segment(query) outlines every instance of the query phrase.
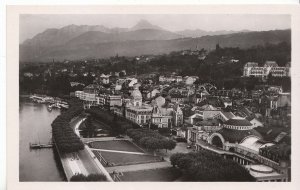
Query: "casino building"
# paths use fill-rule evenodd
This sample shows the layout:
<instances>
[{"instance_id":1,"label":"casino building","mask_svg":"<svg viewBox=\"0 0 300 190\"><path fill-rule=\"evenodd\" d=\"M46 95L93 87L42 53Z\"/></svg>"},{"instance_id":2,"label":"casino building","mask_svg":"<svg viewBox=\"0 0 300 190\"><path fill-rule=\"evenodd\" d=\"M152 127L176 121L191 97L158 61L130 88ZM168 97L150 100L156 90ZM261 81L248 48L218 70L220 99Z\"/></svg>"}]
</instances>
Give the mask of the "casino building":
<instances>
[{"instance_id":1,"label":"casino building","mask_svg":"<svg viewBox=\"0 0 300 190\"><path fill-rule=\"evenodd\" d=\"M151 106L142 103L142 95L140 91L139 90L137 84L136 86L135 84L134 89L131 94L130 101L126 103L125 108L125 118L131 121L140 125L145 125L149 123L151 119L152 111L153 108Z\"/></svg>"},{"instance_id":2,"label":"casino building","mask_svg":"<svg viewBox=\"0 0 300 190\"><path fill-rule=\"evenodd\" d=\"M199 136L196 145L196 150L206 149L222 156L227 159L231 159L235 161L249 169L251 175L255 177L257 181L288 181L289 179L288 173L289 167L288 161L277 159L271 159L274 158L279 158L275 156L271 157L265 156L269 154L263 154L265 149L276 146L274 142L268 142L264 141L262 135L256 131L253 125L249 121L244 118L238 117L234 117L224 122L220 130L211 133L207 136Z\"/></svg>"}]
</instances>

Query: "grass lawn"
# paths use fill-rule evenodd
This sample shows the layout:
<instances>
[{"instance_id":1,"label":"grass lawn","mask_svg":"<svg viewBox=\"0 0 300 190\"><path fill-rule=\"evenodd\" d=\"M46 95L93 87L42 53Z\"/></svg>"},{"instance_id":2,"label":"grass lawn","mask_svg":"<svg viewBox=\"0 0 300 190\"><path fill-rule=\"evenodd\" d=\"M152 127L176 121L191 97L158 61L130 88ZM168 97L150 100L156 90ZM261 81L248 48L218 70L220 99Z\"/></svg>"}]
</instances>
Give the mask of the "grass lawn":
<instances>
[{"instance_id":1,"label":"grass lawn","mask_svg":"<svg viewBox=\"0 0 300 190\"><path fill-rule=\"evenodd\" d=\"M116 140L114 141L96 141L89 143L89 146L92 148L104 149L111 150L125 151L134 152L143 152L142 149L141 149L135 145L131 142L127 140Z\"/></svg>"},{"instance_id":2,"label":"grass lawn","mask_svg":"<svg viewBox=\"0 0 300 190\"><path fill-rule=\"evenodd\" d=\"M129 154L110 152L106 152L100 151L104 159L109 163L113 164L113 166L125 165L138 164L146 163L155 162L161 161L161 157L149 155L143 155Z\"/></svg>"},{"instance_id":3,"label":"grass lawn","mask_svg":"<svg viewBox=\"0 0 300 190\"><path fill-rule=\"evenodd\" d=\"M147 170L138 171L128 172L123 172L123 176L119 176L122 181L149 181L168 182L173 181L180 177L181 175L181 174L180 170L176 168L170 167L171 168L166 168Z\"/></svg>"}]
</instances>

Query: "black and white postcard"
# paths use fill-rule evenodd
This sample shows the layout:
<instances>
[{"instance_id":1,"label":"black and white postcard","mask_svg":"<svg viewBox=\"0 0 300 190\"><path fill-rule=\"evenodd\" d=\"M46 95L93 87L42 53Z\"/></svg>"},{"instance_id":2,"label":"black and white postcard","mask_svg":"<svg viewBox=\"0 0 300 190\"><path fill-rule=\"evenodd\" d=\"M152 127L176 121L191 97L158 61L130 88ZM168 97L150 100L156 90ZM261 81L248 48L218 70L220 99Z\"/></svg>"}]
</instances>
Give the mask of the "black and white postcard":
<instances>
[{"instance_id":1,"label":"black and white postcard","mask_svg":"<svg viewBox=\"0 0 300 190\"><path fill-rule=\"evenodd\" d=\"M105 188L109 189L162 188L181 189L187 187L217 189L229 184L233 189L274 188L295 189L296 177L299 167L297 127L297 100L299 52L299 8L294 6L222 6L28 6L8 6L7 45L7 108L8 112L7 123L7 169L8 189L68 188L73 189ZM127 182L149 182L135 184Z\"/></svg>"}]
</instances>

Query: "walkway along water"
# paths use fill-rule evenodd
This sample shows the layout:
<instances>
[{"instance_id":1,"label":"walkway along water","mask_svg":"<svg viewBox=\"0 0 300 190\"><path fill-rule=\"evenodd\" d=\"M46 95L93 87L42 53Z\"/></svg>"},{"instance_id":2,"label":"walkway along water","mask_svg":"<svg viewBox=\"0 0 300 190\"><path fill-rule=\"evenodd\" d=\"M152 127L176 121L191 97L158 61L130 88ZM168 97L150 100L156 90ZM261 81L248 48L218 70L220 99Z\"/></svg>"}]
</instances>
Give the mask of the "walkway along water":
<instances>
[{"instance_id":1,"label":"walkway along water","mask_svg":"<svg viewBox=\"0 0 300 190\"><path fill-rule=\"evenodd\" d=\"M109 174L102 165L96 158L87 145L85 145L83 150L73 153L67 153L69 154L59 152L61 163L62 161L63 168L68 181L70 181L70 180L73 175L80 174L86 175L93 174L104 174L106 177L108 181L112 182L113 180ZM87 118L83 117L80 117L80 116L70 122L70 127L74 130L76 134L80 137L79 135L78 128L82 122Z\"/></svg>"}]
</instances>

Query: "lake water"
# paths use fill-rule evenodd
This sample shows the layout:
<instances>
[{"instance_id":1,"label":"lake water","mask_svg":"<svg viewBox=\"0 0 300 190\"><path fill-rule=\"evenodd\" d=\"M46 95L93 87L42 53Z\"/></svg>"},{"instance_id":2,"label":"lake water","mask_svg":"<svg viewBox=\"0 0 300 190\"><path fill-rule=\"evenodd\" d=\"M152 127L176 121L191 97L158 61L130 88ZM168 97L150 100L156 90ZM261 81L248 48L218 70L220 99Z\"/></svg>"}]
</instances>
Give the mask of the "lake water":
<instances>
[{"instance_id":1,"label":"lake water","mask_svg":"<svg viewBox=\"0 0 300 190\"><path fill-rule=\"evenodd\" d=\"M50 113L47 109L47 106L43 104L39 104L28 102L21 100L19 108L20 138L19 147L20 145L19 176L19 181L64 181L65 179L64 174L61 167L59 158L53 148L45 149L30 150L29 143L48 143L51 139L51 124L54 119L60 114L60 110L53 109Z\"/></svg>"}]
</instances>

